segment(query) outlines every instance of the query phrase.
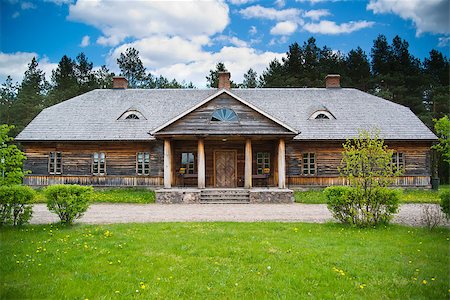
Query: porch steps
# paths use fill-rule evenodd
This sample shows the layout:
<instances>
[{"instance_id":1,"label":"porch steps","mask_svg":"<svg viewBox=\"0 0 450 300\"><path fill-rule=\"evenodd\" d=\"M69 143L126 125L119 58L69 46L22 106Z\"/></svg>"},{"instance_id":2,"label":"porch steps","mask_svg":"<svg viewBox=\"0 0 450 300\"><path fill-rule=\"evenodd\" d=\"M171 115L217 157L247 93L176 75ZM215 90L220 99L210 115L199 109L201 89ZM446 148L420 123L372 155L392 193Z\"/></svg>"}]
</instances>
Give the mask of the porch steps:
<instances>
[{"instance_id":1,"label":"porch steps","mask_svg":"<svg viewBox=\"0 0 450 300\"><path fill-rule=\"evenodd\" d=\"M249 204L250 200L249 190L239 189L211 189L209 190L202 190L200 196L200 203L205 204Z\"/></svg>"}]
</instances>

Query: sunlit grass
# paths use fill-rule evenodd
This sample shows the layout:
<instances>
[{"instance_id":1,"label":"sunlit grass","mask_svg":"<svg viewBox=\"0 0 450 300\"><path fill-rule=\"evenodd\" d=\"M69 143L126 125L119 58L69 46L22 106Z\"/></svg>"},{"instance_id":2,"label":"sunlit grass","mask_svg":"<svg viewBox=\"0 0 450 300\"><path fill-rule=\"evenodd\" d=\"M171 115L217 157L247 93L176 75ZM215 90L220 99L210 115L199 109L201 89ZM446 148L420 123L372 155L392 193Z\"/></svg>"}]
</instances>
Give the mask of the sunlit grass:
<instances>
[{"instance_id":1,"label":"sunlit grass","mask_svg":"<svg viewBox=\"0 0 450 300\"><path fill-rule=\"evenodd\" d=\"M240 299L245 298L255 299L274 298L301 299L305 298L330 299L379 299L386 298L447 299L449 295L449 229L439 229L431 232L425 229L397 226L363 229L350 228L337 224L267 223L157 223L153 224L123 224L96 226L80 225L69 228L48 225L44 226L28 226L22 229L5 228L0 230L0 271L0 299L67 299L155 298L164 299L187 298L205 299L228 298Z\"/></svg>"}]
</instances>

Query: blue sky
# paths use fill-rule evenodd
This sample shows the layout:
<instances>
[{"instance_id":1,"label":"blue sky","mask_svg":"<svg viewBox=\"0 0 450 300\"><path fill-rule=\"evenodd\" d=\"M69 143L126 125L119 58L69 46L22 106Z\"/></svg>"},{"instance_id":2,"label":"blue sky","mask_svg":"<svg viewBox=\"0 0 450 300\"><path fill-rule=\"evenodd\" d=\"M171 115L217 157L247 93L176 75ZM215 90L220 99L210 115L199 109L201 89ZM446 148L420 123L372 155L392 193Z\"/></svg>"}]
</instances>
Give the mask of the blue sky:
<instances>
[{"instance_id":1,"label":"blue sky","mask_svg":"<svg viewBox=\"0 0 450 300\"><path fill-rule=\"evenodd\" d=\"M231 72L233 80L240 82L245 71L252 66L260 74L272 59L281 58L294 41L302 43L311 36L315 37L319 46L326 45L335 50L345 53L359 46L369 54L374 39L380 34L385 34L390 42L396 34L409 41L411 53L422 60L432 48L437 49L448 55L449 49L449 2L445 0L379 0L357 1L322 0L270 1L245 0L215 1L177 1L63 0L1 0L1 13L0 80L4 80L7 75L12 75L14 79L20 81L27 64L33 56L37 56L42 69L49 75L64 53L74 58L79 52L84 52L96 67L106 64L110 69L117 72L116 57L128 47L132 46L140 51L142 60L149 71L179 80L192 81L199 87L205 86L205 77L216 62L223 61Z\"/></svg>"}]
</instances>

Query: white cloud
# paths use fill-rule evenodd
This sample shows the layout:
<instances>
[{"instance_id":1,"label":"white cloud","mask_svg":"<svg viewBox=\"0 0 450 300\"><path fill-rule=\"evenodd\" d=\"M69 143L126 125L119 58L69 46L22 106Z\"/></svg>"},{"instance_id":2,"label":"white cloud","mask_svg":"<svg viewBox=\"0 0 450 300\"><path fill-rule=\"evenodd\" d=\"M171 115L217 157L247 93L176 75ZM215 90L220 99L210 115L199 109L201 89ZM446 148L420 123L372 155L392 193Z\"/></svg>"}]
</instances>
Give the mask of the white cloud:
<instances>
[{"instance_id":1,"label":"white cloud","mask_svg":"<svg viewBox=\"0 0 450 300\"><path fill-rule=\"evenodd\" d=\"M77 21L94 26L103 32L103 36L96 41L101 44L113 46L118 44L128 37L140 39L158 35L178 36L188 38L205 35L211 35L222 32L229 22L228 6L219 0L213 1L192 1L184 2L182 6L178 1L136 1L130 2L126 1L90 0L80 0L69 7L69 20Z\"/></svg>"},{"instance_id":2,"label":"white cloud","mask_svg":"<svg viewBox=\"0 0 450 300\"><path fill-rule=\"evenodd\" d=\"M249 30L249 32L251 35L255 35L257 33L257 29L256 26L251 26Z\"/></svg>"},{"instance_id":3,"label":"white cloud","mask_svg":"<svg viewBox=\"0 0 450 300\"><path fill-rule=\"evenodd\" d=\"M22 81L24 73L27 69L28 65L31 61L33 57L38 57L37 53L31 52L26 52L6 53L0 52L0 80L3 82L9 74L13 79L13 81L18 81L19 83ZM50 80L51 74L53 69L57 67L57 63L51 63L46 56L38 60L39 68L45 72L47 80Z\"/></svg>"},{"instance_id":4,"label":"white cloud","mask_svg":"<svg viewBox=\"0 0 450 300\"><path fill-rule=\"evenodd\" d=\"M301 10L293 8L278 10L271 8L263 7L259 5L254 5L256 6L251 6L240 10L239 12L243 17L248 19L253 18L273 20L280 21L285 21L289 20L292 21L299 20Z\"/></svg>"},{"instance_id":5,"label":"white cloud","mask_svg":"<svg viewBox=\"0 0 450 300\"><path fill-rule=\"evenodd\" d=\"M285 0L276 0L274 4L279 8L283 8L286 4Z\"/></svg>"},{"instance_id":6,"label":"white cloud","mask_svg":"<svg viewBox=\"0 0 450 300\"><path fill-rule=\"evenodd\" d=\"M245 72L251 67L259 73L263 71L270 61L276 58L281 58L285 53L265 52L259 52L252 48L244 46L230 46L222 47L218 52L209 52L202 49L202 46L208 41L195 42L179 37L154 37L142 39L131 43L122 45L113 50L107 60L108 67L113 71L118 72L118 68L116 62L117 57L129 47L133 47L137 49L146 68L154 74L162 75L169 78L175 78L180 81L192 82L199 87L206 87L206 77L210 69L213 69L216 63L220 61L224 62L227 68L232 72L233 80L241 82ZM177 52L172 50L177 48ZM171 52L171 56L166 54Z\"/></svg>"},{"instance_id":7,"label":"white cloud","mask_svg":"<svg viewBox=\"0 0 450 300\"><path fill-rule=\"evenodd\" d=\"M296 31L297 27L297 24L293 22L289 21L283 21L285 22L280 22L275 25L270 31L271 34L274 35L289 35Z\"/></svg>"},{"instance_id":8,"label":"white cloud","mask_svg":"<svg viewBox=\"0 0 450 300\"><path fill-rule=\"evenodd\" d=\"M416 28L416 35L419 35L425 32L437 33L441 33L445 34L450 32L449 19L449 4L448 0L408 0L403 1L381 0L371 0L367 6L367 10L371 10L376 14L391 13L399 15L403 19L408 20L412 20Z\"/></svg>"},{"instance_id":9,"label":"white cloud","mask_svg":"<svg viewBox=\"0 0 450 300\"><path fill-rule=\"evenodd\" d=\"M318 23L309 23L305 24L303 28L307 31L313 33L326 34L335 35L349 33L366 28L374 26L374 22L364 21L354 21L346 23L338 24L332 21L323 20Z\"/></svg>"},{"instance_id":10,"label":"white cloud","mask_svg":"<svg viewBox=\"0 0 450 300\"><path fill-rule=\"evenodd\" d=\"M229 2L234 5L242 5L254 2L257 0L230 0Z\"/></svg>"},{"instance_id":11,"label":"white cloud","mask_svg":"<svg viewBox=\"0 0 450 300\"><path fill-rule=\"evenodd\" d=\"M71 4L75 1L73 0L44 0L44 2L54 3L55 4L59 6L63 5L64 4Z\"/></svg>"},{"instance_id":12,"label":"white cloud","mask_svg":"<svg viewBox=\"0 0 450 300\"><path fill-rule=\"evenodd\" d=\"M13 13L11 17L14 19L15 18L19 17L20 15L21 14L17 11Z\"/></svg>"},{"instance_id":13,"label":"white cloud","mask_svg":"<svg viewBox=\"0 0 450 300\"><path fill-rule=\"evenodd\" d=\"M22 10L36 9L36 5L32 4L34 3L28 2L22 2L20 6Z\"/></svg>"},{"instance_id":14,"label":"white cloud","mask_svg":"<svg viewBox=\"0 0 450 300\"><path fill-rule=\"evenodd\" d=\"M307 11L302 15L315 21L319 20L322 17L331 15L331 13L326 9L320 9L316 10L311 10Z\"/></svg>"},{"instance_id":15,"label":"white cloud","mask_svg":"<svg viewBox=\"0 0 450 300\"><path fill-rule=\"evenodd\" d=\"M305 3L307 2L311 4L312 5L319 3L330 2L335 2L346 1L350 1L348 0L296 0L296 2Z\"/></svg>"},{"instance_id":16,"label":"white cloud","mask_svg":"<svg viewBox=\"0 0 450 300\"><path fill-rule=\"evenodd\" d=\"M439 37L438 39L439 43L438 41L438 47L445 47L450 44L450 36L446 36L448 37Z\"/></svg>"},{"instance_id":17,"label":"white cloud","mask_svg":"<svg viewBox=\"0 0 450 300\"><path fill-rule=\"evenodd\" d=\"M84 36L83 37L81 41L80 46L81 47L86 47L90 45L90 36L86 35Z\"/></svg>"},{"instance_id":18,"label":"white cloud","mask_svg":"<svg viewBox=\"0 0 450 300\"><path fill-rule=\"evenodd\" d=\"M234 36L219 35L212 40L217 41L224 43L225 44L230 44L239 47L246 47L248 46L247 42L244 41Z\"/></svg>"}]
</instances>

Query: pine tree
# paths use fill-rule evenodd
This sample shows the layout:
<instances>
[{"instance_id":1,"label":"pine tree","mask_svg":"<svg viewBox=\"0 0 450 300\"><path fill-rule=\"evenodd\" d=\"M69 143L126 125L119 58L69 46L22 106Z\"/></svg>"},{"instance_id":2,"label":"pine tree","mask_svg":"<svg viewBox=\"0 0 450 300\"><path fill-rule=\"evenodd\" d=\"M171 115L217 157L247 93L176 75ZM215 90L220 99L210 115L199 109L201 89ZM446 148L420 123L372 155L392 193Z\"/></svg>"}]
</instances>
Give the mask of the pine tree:
<instances>
[{"instance_id":1,"label":"pine tree","mask_svg":"<svg viewBox=\"0 0 450 300\"><path fill-rule=\"evenodd\" d=\"M81 94L92 90L98 87L94 72L93 71L93 63L89 61L84 53L80 53L76 58L75 66L75 72L78 84L78 93Z\"/></svg>"},{"instance_id":2,"label":"pine tree","mask_svg":"<svg viewBox=\"0 0 450 300\"><path fill-rule=\"evenodd\" d=\"M356 50L351 50L348 54L345 60L345 64L346 70L344 77L348 80L348 85L356 88L363 91L368 91L369 87L370 77L370 65L366 53L359 47L357 47Z\"/></svg>"},{"instance_id":3,"label":"pine tree","mask_svg":"<svg viewBox=\"0 0 450 300\"><path fill-rule=\"evenodd\" d=\"M246 88L256 88L258 85L257 78L257 74L251 67L244 76L244 79L242 84L241 87Z\"/></svg>"},{"instance_id":4,"label":"pine tree","mask_svg":"<svg viewBox=\"0 0 450 300\"><path fill-rule=\"evenodd\" d=\"M108 69L105 65L102 65L98 70L94 72L94 78L96 82L96 87L102 89L112 88L112 84L113 78L116 75Z\"/></svg>"},{"instance_id":5,"label":"pine tree","mask_svg":"<svg viewBox=\"0 0 450 300\"><path fill-rule=\"evenodd\" d=\"M61 59L56 69L52 71L52 88L49 94L47 101L46 106L50 106L61 102L71 98L79 94L79 89L75 67L76 69L75 63L72 59L65 55Z\"/></svg>"},{"instance_id":6,"label":"pine tree","mask_svg":"<svg viewBox=\"0 0 450 300\"><path fill-rule=\"evenodd\" d=\"M44 102L47 83L43 71L38 68L38 62L34 56L28 66L28 68L25 72L23 80L18 90L17 99L12 106L11 110L14 117L14 122L12 122L16 127L11 131L13 135L21 131L44 107Z\"/></svg>"},{"instance_id":7,"label":"pine tree","mask_svg":"<svg viewBox=\"0 0 450 300\"><path fill-rule=\"evenodd\" d=\"M207 87L212 88L216 88L218 87L219 77L219 72L226 72L227 70L223 62L218 62L214 70L211 69L208 76L206 76L207 83ZM232 88L236 88L237 86L232 80L230 83Z\"/></svg>"},{"instance_id":8,"label":"pine tree","mask_svg":"<svg viewBox=\"0 0 450 300\"><path fill-rule=\"evenodd\" d=\"M13 83L11 76L8 76L5 81L0 88L0 124L12 124L13 120L11 109L17 97L18 85L17 83Z\"/></svg>"},{"instance_id":9,"label":"pine tree","mask_svg":"<svg viewBox=\"0 0 450 300\"><path fill-rule=\"evenodd\" d=\"M263 72L259 79L259 85L263 87L272 87L270 88L279 87L284 87L286 83L285 81L286 75L285 69L279 60L275 59L270 62L268 67Z\"/></svg>"},{"instance_id":10,"label":"pine tree","mask_svg":"<svg viewBox=\"0 0 450 300\"><path fill-rule=\"evenodd\" d=\"M117 62L121 71L121 75L125 77L128 81L129 87L133 88L137 88L141 87L146 76L146 69L143 64L139 56L139 51L134 48L127 48L125 54L121 53L119 59L118 57Z\"/></svg>"}]
</instances>

